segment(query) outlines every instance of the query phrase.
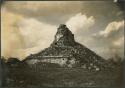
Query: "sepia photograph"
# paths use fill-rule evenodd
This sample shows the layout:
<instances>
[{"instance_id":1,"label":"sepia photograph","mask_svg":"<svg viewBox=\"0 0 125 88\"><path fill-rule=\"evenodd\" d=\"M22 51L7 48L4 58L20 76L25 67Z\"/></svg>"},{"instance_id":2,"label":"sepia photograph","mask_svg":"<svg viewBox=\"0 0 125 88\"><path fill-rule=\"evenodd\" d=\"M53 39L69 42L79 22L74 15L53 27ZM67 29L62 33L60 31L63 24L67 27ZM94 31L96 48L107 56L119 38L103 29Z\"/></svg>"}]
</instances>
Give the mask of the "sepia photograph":
<instances>
[{"instance_id":1,"label":"sepia photograph","mask_svg":"<svg viewBox=\"0 0 125 88\"><path fill-rule=\"evenodd\" d=\"M125 88L124 83L125 83L123 69L123 62L125 61L124 50L124 15L124 11L125 1L119 0L101 0L65 1L8 1L10 0L1 2L1 48L0 71L0 88Z\"/></svg>"}]
</instances>

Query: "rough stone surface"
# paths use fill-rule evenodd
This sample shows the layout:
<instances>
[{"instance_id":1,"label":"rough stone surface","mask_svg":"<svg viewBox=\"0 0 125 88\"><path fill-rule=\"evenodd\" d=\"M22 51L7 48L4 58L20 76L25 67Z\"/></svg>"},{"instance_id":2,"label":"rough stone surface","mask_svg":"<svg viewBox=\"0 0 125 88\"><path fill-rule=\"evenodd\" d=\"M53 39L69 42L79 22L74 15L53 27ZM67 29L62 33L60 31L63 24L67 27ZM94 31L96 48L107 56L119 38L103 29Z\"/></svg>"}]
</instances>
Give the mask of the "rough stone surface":
<instances>
[{"instance_id":1,"label":"rough stone surface","mask_svg":"<svg viewBox=\"0 0 125 88\"><path fill-rule=\"evenodd\" d=\"M65 64L63 63L65 62L66 67L71 67L75 66L76 67L80 67L91 70L92 69L94 69L98 71L101 69L108 67L110 67L110 64L105 60L101 57L99 56L95 53L86 47L82 45L81 44L76 42L74 38L74 34L72 34L72 32L65 26L67 25L61 24L57 30L57 32L55 36L55 38L51 45L47 48L36 54L31 55L27 57L27 61L31 59L37 59L42 61L43 60L49 62L47 61L49 60L44 60L45 59L49 59L50 63L53 62L58 63L56 64L60 64L58 62ZM65 59L63 59L65 56L67 59L67 61L62 61ZM52 59L57 59L58 58L59 60L56 61ZM61 58L59 58L57 57L63 57ZM47 57L47 58L44 57L48 56Z\"/></svg>"}]
</instances>

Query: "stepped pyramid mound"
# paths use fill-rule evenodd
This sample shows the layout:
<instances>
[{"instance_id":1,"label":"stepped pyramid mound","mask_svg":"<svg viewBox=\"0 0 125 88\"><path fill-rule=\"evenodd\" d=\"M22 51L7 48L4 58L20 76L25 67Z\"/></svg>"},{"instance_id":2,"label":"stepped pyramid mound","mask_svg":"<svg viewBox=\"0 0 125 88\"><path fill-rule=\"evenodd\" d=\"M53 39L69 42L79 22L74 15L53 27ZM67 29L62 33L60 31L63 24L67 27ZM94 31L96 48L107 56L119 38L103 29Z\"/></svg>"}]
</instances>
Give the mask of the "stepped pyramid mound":
<instances>
[{"instance_id":1,"label":"stepped pyramid mound","mask_svg":"<svg viewBox=\"0 0 125 88\"><path fill-rule=\"evenodd\" d=\"M79 66L83 68L99 70L105 68L109 66L109 64L106 60L99 56L95 53L86 47L75 41L74 36L70 30L65 26L67 25L61 24L60 25L57 30L57 32L55 36L55 38L51 45L49 46L51 47L46 48L40 52L36 54L31 55L27 57L26 61L35 63L37 62L41 62L56 63L61 65L62 66L72 67L75 66L76 68L76 66L80 67Z\"/></svg>"}]
</instances>

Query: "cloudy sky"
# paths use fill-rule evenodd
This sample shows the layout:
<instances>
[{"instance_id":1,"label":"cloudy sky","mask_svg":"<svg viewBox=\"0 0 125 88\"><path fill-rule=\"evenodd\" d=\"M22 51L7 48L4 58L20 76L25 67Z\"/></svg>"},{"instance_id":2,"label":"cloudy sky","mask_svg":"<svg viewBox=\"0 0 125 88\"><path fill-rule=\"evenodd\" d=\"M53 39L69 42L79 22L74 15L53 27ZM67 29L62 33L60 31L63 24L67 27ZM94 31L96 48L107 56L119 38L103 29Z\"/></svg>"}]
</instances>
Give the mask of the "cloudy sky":
<instances>
[{"instance_id":1,"label":"cloudy sky","mask_svg":"<svg viewBox=\"0 0 125 88\"><path fill-rule=\"evenodd\" d=\"M120 8L118 3L111 1L19 1L21 2L11 1L12 2L7 1L9 2L4 2L4 4L2 4L1 15L1 43L2 41L1 50L1 54L7 58L10 57L16 57L20 58L20 60L24 59L25 57L31 54L39 52L50 45L54 38L54 36L56 32L59 25L63 23L67 25L70 30L75 34L75 38L77 42L79 42L90 49L106 59L112 57L117 54L118 55L122 57L125 55L123 53L124 49L124 27L123 14L123 10Z\"/></svg>"}]
</instances>

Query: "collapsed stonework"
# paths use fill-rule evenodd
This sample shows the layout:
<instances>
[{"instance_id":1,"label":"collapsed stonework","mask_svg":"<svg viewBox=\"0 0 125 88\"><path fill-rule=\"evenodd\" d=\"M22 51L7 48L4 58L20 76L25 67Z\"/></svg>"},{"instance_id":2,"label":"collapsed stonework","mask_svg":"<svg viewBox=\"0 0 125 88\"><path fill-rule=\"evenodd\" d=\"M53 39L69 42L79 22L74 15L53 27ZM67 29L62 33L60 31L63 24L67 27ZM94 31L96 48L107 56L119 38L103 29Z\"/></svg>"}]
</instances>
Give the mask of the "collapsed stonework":
<instances>
[{"instance_id":1,"label":"collapsed stonework","mask_svg":"<svg viewBox=\"0 0 125 88\"><path fill-rule=\"evenodd\" d=\"M61 46L61 47L66 46L71 46L75 45L76 41L75 43L74 37L74 33L73 35L72 32L65 26L67 25L61 24L60 25L55 36L55 40L53 41L52 45Z\"/></svg>"},{"instance_id":2,"label":"collapsed stonework","mask_svg":"<svg viewBox=\"0 0 125 88\"><path fill-rule=\"evenodd\" d=\"M110 65L106 60L99 56L95 53L86 47L75 41L74 36L70 30L65 26L67 25L61 24L58 28L56 33L55 38L51 45L47 48L36 54L31 55L27 57L25 61L29 63L30 64L34 64L46 62L47 63L52 63L57 64L64 67L80 67L86 69L91 69L89 70L93 69L98 70L108 67L110 67Z\"/></svg>"}]
</instances>

